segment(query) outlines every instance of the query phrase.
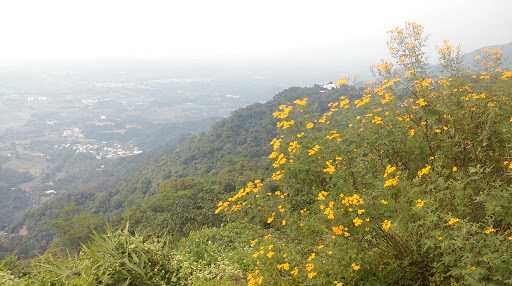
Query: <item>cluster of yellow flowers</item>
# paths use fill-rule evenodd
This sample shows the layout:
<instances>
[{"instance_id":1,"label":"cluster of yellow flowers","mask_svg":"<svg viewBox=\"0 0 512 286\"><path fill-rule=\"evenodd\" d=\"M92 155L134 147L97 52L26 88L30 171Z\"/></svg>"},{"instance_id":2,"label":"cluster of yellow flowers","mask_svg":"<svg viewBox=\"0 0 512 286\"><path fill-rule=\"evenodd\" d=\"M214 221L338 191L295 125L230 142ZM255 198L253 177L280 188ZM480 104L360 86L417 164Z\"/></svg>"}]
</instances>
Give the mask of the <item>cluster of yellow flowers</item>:
<instances>
[{"instance_id":1,"label":"cluster of yellow flowers","mask_svg":"<svg viewBox=\"0 0 512 286\"><path fill-rule=\"evenodd\" d=\"M419 171L418 172L418 177L420 178L424 175L428 174L430 171L430 167L431 169L430 165L426 164L426 167L422 169Z\"/></svg>"},{"instance_id":2,"label":"cluster of yellow flowers","mask_svg":"<svg viewBox=\"0 0 512 286\"><path fill-rule=\"evenodd\" d=\"M257 180L253 182L255 183L250 182L248 183L246 188L242 189L239 190L237 194L230 198L225 202L220 201L217 206L219 207L215 210L215 214L217 214L221 211L223 210L227 210L229 205L239 199L245 196L250 193L258 193L260 189L263 185L260 180ZM229 212L241 210L240 209L242 205L246 205L246 202L244 202L238 201L236 205L232 206L232 207Z\"/></svg>"},{"instance_id":3,"label":"cluster of yellow flowers","mask_svg":"<svg viewBox=\"0 0 512 286\"><path fill-rule=\"evenodd\" d=\"M274 112L273 115L275 117L279 119L283 119L288 117L290 112L293 108L293 106L280 105L279 110ZM282 111L279 111L280 110Z\"/></svg>"},{"instance_id":4,"label":"cluster of yellow flowers","mask_svg":"<svg viewBox=\"0 0 512 286\"><path fill-rule=\"evenodd\" d=\"M448 223L450 224L450 225L455 223L456 222L460 221L459 220L458 218L451 218Z\"/></svg>"},{"instance_id":5,"label":"cluster of yellow flowers","mask_svg":"<svg viewBox=\"0 0 512 286\"><path fill-rule=\"evenodd\" d=\"M273 152L269 155L276 169L272 176L275 181L282 180L281 187L300 190L289 196L276 192L276 199L288 199L267 205L264 214L265 220L279 231L299 229L304 232L311 228L318 239L309 249L317 248L316 253L303 254L302 263L291 260L283 259L272 265L283 275L300 276L302 280L312 279L312 284L324 274L323 269L328 263L319 261L335 251L340 240L347 243L370 229L387 232L400 229L403 225L399 214L393 214L394 210L406 208L417 216L425 216L435 204L435 199L425 193L418 192L410 195L407 199L397 199L402 188L419 187L429 181L436 179L436 175L442 172L451 178L458 178L469 169L459 161L448 159L438 150L446 138L450 145L457 139L458 128L468 122L467 116L486 108L490 117L503 112L499 103L508 100L507 94L497 95L477 87L476 82L492 80L507 84L512 72L500 68L497 63L502 54L500 50L485 50L474 59L484 65L488 70L476 72L468 70L462 72L467 81L461 81L462 76L445 75L437 77L429 77L419 64L423 42L421 25L409 22L406 28L398 28L389 32L392 37L388 43L391 53L398 62L384 61L372 69L380 79L364 83L368 87L356 97L341 96L339 101L329 103L330 110L313 118L301 116L301 112L307 111L308 98L298 99L291 105L281 105L273 115L280 120L277 125L283 135L272 140ZM240 210L244 205L239 199L251 193L256 197L262 183L256 180L253 185L241 190L226 202L219 202L217 211L231 212ZM426 141L431 148L423 150L406 149L412 153L406 155L415 160L405 161L397 148L393 149L397 142L401 144L415 146ZM459 50L446 42L439 50L441 63L445 63L458 56ZM278 250L266 246L253 253L259 259L281 259ZM347 85L350 80L347 74L335 84L342 90L351 91ZM344 261L346 270L360 270L359 260ZM255 270L248 278L249 283L261 283L262 276ZM437 233L436 243L447 243L449 234ZM300 213L293 217L293 208L286 204L292 201L299 205ZM448 225L458 223L458 218L448 217ZM505 161L501 169L512 168L512 162ZM487 224L486 234L498 232ZM364 141L378 136L377 144ZM259 243L257 239L249 241L252 247ZM370 219L377 222L374 228L368 223ZM459 217L466 218L459 213L452 212ZM391 133L397 138L386 138ZM343 285L337 279L334 285ZM457 225L446 229L456 230ZM354 194L347 197L343 193ZM432 114L438 115L434 120Z\"/></svg>"}]
</instances>

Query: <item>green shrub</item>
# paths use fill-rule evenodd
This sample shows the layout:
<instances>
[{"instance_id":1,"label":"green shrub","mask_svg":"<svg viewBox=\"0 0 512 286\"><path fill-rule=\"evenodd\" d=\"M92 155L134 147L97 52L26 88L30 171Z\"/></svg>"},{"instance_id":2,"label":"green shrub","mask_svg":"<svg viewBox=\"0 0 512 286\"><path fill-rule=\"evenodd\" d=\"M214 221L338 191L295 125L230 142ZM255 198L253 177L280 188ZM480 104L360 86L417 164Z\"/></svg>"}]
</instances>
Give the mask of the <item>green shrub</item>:
<instances>
[{"instance_id":1,"label":"green shrub","mask_svg":"<svg viewBox=\"0 0 512 286\"><path fill-rule=\"evenodd\" d=\"M348 83L356 81L357 75L344 77L336 84L346 95L329 104L330 110L316 118L306 97L282 106L274 113L280 135L271 142L274 152L270 154L275 170L272 179L280 184L280 190L269 191L267 182L255 181L224 202L219 203L217 212L228 213L235 219L256 215L270 230L255 234L251 244L256 262L248 277L249 285L294 283L310 285L438 285L458 284L481 285L512 283L512 158L511 146L512 132L512 72L503 66L502 51L483 49L471 68L464 65L462 53L447 42L439 49L439 70L437 74L428 70L422 25L407 23L405 27L390 31L389 50L396 63L385 61L372 69L377 79L367 83L363 93Z\"/></svg>"}]
</instances>

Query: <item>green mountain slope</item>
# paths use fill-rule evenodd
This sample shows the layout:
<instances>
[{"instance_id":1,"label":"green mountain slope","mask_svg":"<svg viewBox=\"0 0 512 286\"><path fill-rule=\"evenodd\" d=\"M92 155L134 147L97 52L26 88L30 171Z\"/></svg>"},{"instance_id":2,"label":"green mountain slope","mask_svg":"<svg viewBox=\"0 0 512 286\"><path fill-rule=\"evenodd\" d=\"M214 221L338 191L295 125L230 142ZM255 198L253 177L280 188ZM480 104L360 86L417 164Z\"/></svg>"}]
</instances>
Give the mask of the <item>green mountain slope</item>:
<instances>
[{"instance_id":1,"label":"green mountain slope","mask_svg":"<svg viewBox=\"0 0 512 286\"><path fill-rule=\"evenodd\" d=\"M327 102L335 100L343 94L338 91L328 91L318 86L309 88L290 88L278 94L269 102L253 104L233 112L231 116L212 125L210 132L189 136L183 147L157 158L150 164L143 167L129 179L117 186L101 192L89 191L76 191L55 200L25 215L24 219L12 227L11 232L16 233L25 225L29 233L24 236L12 238L15 243L10 248L18 248L18 253L30 256L45 250L55 236L55 232L47 227L47 221L58 218L62 208L72 203L76 204L78 211L104 215L106 219L113 218L113 224L120 224L130 220L135 228L153 230L165 230L185 235L191 230L196 229L208 224L213 213L216 201L228 192L232 192L244 186L248 180L267 177L271 172L271 162L266 158L272 149L269 143L276 135L275 125L276 121L272 114L280 106L308 96L313 104L322 107L318 112L323 112ZM196 178L195 184L176 187L168 182L170 178ZM197 210L205 207L202 211L171 223L170 215L182 215L184 210ZM221 221L215 220L212 224L217 224ZM140 216L141 211L147 214ZM161 220L157 225L153 222ZM161 223L167 220L168 224Z\"/></svg>"}]
</instances>

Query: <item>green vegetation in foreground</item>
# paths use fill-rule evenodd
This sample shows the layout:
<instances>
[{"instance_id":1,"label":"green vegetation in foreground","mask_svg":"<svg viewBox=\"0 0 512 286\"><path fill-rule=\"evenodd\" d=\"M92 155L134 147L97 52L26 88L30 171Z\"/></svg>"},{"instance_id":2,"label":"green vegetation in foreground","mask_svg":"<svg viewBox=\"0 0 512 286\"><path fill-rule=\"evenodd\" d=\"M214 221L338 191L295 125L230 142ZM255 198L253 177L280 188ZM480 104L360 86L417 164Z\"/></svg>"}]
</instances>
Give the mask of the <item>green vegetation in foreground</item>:
<instances>
[{"instance_id":1,"label":"green vegetation in foreground","mask_svg":"<svg viewBox=\"0 0 512 286\"><path fill-rule=\"evenodd\" d=\"M337 83L336 98L316 109L313 103L315 96L303 95L278 104L272 116L277 119L277 134L273 133L267 162L256 145L250 152L237 146L251 147L248 135L237 137L241 130L234 121L221 121L209 134L193 137L183 153L175 153L158 161L139 174L139 184L132 192L119 189L105 197L113 200L120 194L132 194L119 199L118 215L102 230L91 231L94 235L66 257L61 249L73 249L61 242L72 241L63 230L45 254L33 259L19 261L12 255L1 262L0 280L3 284L52 285L338 285L503 285L512 283L512 176L511 142L512 136L512 73L504 65L501 50L482 49L471 67L463 65L463 54L446 42L439 50L439 73L429 72L423 49L426 40L421 25L409 22L404 27L390 31L389 47L395 63L384 61L373 69L376 79L360 91L349 84L356 79L346 76ZM56 230L65 229L70 222L83 223L81 215L72 216L72 205L52 223ZM237 132L229 139L223 138L220 125ZM267 110L264 122L275 122ZM214 148L203 143L223 142ZM238 187L242 181L250 182L244 187Z\"/></svg>"}]
</instances>

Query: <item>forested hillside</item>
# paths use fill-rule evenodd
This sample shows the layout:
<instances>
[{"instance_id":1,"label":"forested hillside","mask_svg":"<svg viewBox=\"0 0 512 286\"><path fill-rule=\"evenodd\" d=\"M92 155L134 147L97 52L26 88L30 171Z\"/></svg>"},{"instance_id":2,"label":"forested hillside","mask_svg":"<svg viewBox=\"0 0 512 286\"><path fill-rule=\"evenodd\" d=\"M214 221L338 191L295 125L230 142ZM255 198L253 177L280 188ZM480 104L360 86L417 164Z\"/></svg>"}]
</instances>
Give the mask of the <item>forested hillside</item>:
<instances>
[{"instance_id":1,"label":"forested hillside","mask_svg":"<svg viewBox=\"0 0 512 286\"><path fill-rule=\"evenodd\" d=\"M185 146L154 161L118 187L96 194L76 193L41 211L39 220L34 216L24 222L29 232L46 233L44 244L28 234L22 242L45 252L35 258L8 256L0 264L0 279L4 284L49 285L381 285L504 285L512 282L512 152L510 143L512 139L512 73L500 49L480 49L469 66L464 63L464 54L447 41L439 48L438 68L432 71L424 52L426 41L421 24L406 23L405 27L389 31L388 47L393 61L383 61L372 68L376 79L356 89L357 75L343 75L332 92L319 87L287 89L265 104L255 104L234 112L230 117L213 125L210 132L189 137Z\"/></svg>"},{"instance_id":2,"label":"forested hillside","mask_svg":"<svg viewBox=\"0 0 512 286\"><path fill-rule=\"evenodd\" d=\"M55 228L49 227L48 222L61 216L61 209L73 203L75 207L73 212L77 217L80 213L88 213L91 217L99 215L104 219L113 219L114 226L122 223L126 219L132 221L134 227L150 226L151 231L156 228L160 230L169 229L182 235L206 225L202 221L206 221L212 216L216 202L227 192L232 192L244 185L249 177L256 176L262 179L271 172L269 161L265 159L271 148L268 142L276 135L275 124L276 120L272 117L272 111L281 105L291 102L295 98L308 96L320 106L326 106L326 102L340 96L339 92L334 91L328 92L319 86L311 88L290 88L277 95L270 102L254 104L236 111L229 117L214 124L209 133L201 133L188 137L183 147L173 152L178 143L169 142L166 147L170 152L165 154L164 148L157 152L161 155L150 165L147 159L139 162L135 159L129 158L125 159L127 169L142 168L131 178L124 177L126 181L115 187L105 188L106 180L101 181L103 185L96 189L88 187L86 191L73 192L46 204L26 214L24 218L10 228L10 233L17 233L25 226L28 233L23 236L14 236L9 246L21 256L30 257L44 252L55 236ZM165 201L161 201L163 190L173 185L167 181L172 178L196 178L196 183L186 188L179 187ZM181 223L172 216L184 216L187 210L203 209L204 214L195 216L194 226L173 227L173 223ZM73 235L86 239L91 231L83 214L80 223L77 219L72 223L84 232ZM141 214L156 221L159 213L169 218L166 224L150 224L141 218ZM178 202L173 208L160 208L157 212L151 205L155 202L161 203ZM115 169L119 172L128 172L120 165ZM210 204L206 204L202 196L208 196ZM148 162L146 166L140 167L142 162ZM78 243L78 239L74 237L73 242ZM124 178L118 174L115 178ZM148 158L155 157L144 154Z\"/></svg>"}]
</instances>

